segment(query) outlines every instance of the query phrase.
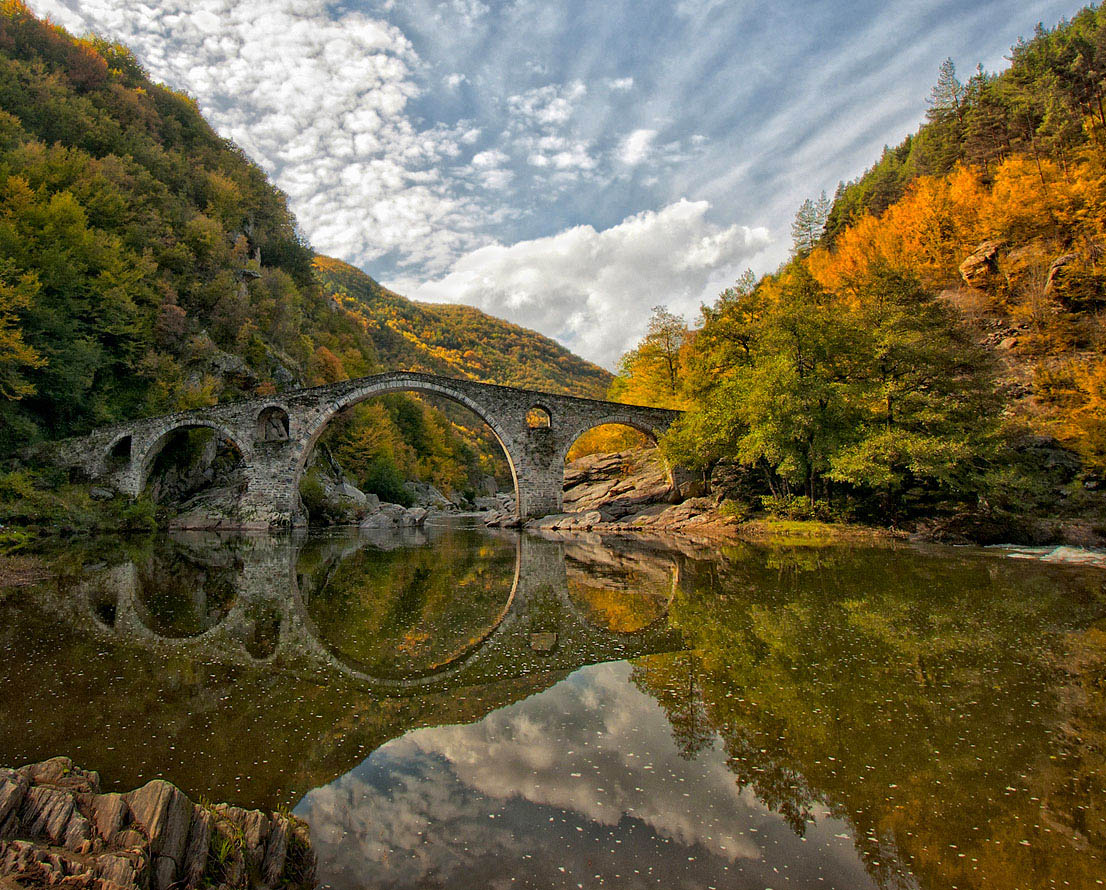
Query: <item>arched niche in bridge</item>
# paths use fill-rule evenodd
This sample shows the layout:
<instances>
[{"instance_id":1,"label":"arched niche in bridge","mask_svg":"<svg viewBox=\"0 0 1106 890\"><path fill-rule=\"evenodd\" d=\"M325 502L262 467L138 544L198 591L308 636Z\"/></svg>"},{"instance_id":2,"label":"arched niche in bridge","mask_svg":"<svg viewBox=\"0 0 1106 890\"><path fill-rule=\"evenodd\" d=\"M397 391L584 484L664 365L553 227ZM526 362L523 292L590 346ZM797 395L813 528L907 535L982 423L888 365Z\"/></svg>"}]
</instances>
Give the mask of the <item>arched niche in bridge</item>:
<instances>
[{"instance_id":1,"label":"arched niche in bridge","mask_svg":"<svg viewBox=\"0 0 1106 890\"><path fill-rule=\"evenodd\" d=\"M452 495L471 497L493 494L486 489L489 476L498 491L509 487L518 499L517 471L506 442L510 436L496 418L460 389L451 388L446 381L440 382L399 375L370 382L338 399L308 427L294 472L303 508L310 514L309 498L317 497L318 483L322 483L323 458L316 454L319 442L325 443L356 487L387 502L402 502L405 482L420 461L408 459L406 468L397 452L407 448L416 457L425 450L426 442L416 441L427 423L447 431L452 440L475 451L483 466L468 476L465 487L453 485ZM399 434L402 438L399 449L393 447L390 461L380 456ZM424 454L423 466L433 467L437 456Z\"/></svg>"},{"instance_id":2,"label":"arched niche in bridge","mask_svg":"<svg viewBox=\"0 0 1106 890\"><path fill-rule=\"evenodd\" d=\"M657 445L656 432L627 415L600 419L580 427L569 438L562 456L565 463L565 510L571 512L591 509L589 485L607 477L617 488L617 479L633 473L642 486L638 496L643 499L658 500L671 493L675 482L672 470Z\"/></svg>"},{"instance_id":3,"label":"arched niche in bridge","mask_svg":"<svg viewBox=\"0 0 1106 890\"><path fill-rule=\"evenodd\" d=\"M139 461L139 487L156 502L172 499L178 502L188 500L206 489L219 488L233 499L246 490L245 452L229 431L213 423L194 421L167 428L150 444L143 455L134 457Z\"/></svg>"},{"instance_id":4,"label":"arched niche in bridge","mask_svg":"<svg viewBox=\"0 0 1106 890\"><path fill-rule=\"evenodd\" d=\"M290 432L290 425L289 416L286 410L279 406L273 405L260 410L256 420L255 441L260 442L281 442L288 441Z\"/></svg>"}]
</instances>

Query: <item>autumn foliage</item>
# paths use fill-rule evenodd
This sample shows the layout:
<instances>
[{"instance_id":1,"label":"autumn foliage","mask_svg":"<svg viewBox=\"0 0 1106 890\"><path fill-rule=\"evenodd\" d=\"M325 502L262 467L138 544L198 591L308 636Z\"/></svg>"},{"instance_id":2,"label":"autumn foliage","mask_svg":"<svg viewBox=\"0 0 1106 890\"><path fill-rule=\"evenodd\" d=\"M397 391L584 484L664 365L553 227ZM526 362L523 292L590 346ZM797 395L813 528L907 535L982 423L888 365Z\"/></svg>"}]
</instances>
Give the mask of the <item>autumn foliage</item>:
<instances>
[{"instance_id":1,"label":"autumn foliage","mask_svg":"<svg viewBox=\"0 0 1106 890\"><path fill-rule=\"evenodd\" d=\"M840 185L832 201L805 201L796 218L793 257L775 273L758 280L749 274L702 311L701 324L686 328L676 358L677 386L658 372L656 330L626 357L611 394L631 400L691 409L663 445L671 458L708 475L719 461L737 462L760 484L764 502L816 511L834 503L851 514L877 519L970 506L1016 510L1084 509L1106 464L1106 116L1106 12L1090 7L1052 31L1042 30L1013 48L1011 68L998 76L979 71L961 84L950 61L942 66L925 125L855 182ZM1076 451L1084 474L1044 477L1025 455L1041 448Z\"/></svg>"}]
</instances>

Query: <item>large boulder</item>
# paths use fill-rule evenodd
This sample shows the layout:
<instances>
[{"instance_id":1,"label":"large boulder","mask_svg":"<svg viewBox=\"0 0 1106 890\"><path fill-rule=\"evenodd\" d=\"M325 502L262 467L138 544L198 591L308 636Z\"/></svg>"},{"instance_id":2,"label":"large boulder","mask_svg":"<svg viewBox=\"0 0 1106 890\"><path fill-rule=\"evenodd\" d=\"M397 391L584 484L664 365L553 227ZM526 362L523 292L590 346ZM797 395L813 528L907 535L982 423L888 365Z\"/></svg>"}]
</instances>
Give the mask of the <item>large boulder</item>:
<instances>
[{"instance_id":1,"label":"large boulder","mask_svg":"<svg viewBox=\"0 0 1106 890\"><path fill-rule=\"evenodd\" d=\"M365 493L347 481L342 480L336 487L336 493L339 498L349 501L357 508L365 508L367 504L367 497Z\"/></svg>"},{"instance_id":2,"label":"large boulder","mask_svg":"<svg viewBox=\"0 0 1106 890\"><path fill-rule=\"evenodd\" d=\"M449 509L455 506L453 502L447 498L435 487L427 483L409 481L404 484L405 489L410 493L413 505L421 507L437 507L441 509Z\"/></svg>"},{"instance_id":3,"label":"large boulder","mask_svg":"<svg viewBox=\"0 0 1106 890\"><path fill-rule=\"evenodd\" d=\"M994 240L983 241L960 265L959 270L962 278L969 286L979 289L986 289L992 282L998 271L998 258L1002 243Z\"/></svg>"}]
</instances>

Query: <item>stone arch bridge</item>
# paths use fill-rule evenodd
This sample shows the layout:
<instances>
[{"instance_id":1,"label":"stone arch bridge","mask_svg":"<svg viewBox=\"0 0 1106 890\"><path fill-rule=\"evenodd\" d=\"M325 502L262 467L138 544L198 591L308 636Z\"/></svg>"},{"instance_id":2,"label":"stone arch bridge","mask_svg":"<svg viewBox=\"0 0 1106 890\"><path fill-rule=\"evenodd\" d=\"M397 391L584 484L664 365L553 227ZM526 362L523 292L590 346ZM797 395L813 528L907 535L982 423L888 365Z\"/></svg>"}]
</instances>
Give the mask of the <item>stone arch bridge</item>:
<instances>
[{"instance_id":1,"label":"stone arch bridge","mask_svg":"<svg viewBox=\"0 0 1106 890\"><path fill-rule=\"evenodd\" d=\"M625 424L655 440L670 428L679 412L495 385L416 372L392 372L115 424L84 436L51 443L45 456L121 493L136 497L143 491L156 458L175 431L206 426L236 446L243 457L247 485L238 509L243 527L263 527L296 524L302 517L297 484L319 436L334 417L364 400L387 393L410 392L436 394L464 405L488 424L502 447L513 475L519 519L526 520L562 511L564 458L572 444L582 433L603 424Z\"/></svg>"}]
</instances>

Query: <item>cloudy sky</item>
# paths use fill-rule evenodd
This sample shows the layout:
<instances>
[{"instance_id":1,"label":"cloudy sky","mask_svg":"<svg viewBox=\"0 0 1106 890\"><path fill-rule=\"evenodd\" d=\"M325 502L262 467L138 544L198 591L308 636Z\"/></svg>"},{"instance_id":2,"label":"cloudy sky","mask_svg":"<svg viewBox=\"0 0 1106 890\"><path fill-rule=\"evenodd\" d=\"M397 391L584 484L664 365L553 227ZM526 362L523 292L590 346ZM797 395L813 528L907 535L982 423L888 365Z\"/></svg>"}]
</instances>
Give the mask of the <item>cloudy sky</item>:
<instances>
[{"instance_id":1,"label":"cloudy sky","mask_svg":"<svg viewBox=\"0 0 1106 890\"><path fill-rule=\"evenodd\" d=\"M77 33L93 31L127 42L154 77L191 94L219 132L241 144L286 193L314 248L355 264L401 293L423 300L465 302L552 336L582 355L610 368L641 333L652 306L662 303L690 317L747 267L766 272L787 255L790 220L799 202L858 174L919 123L940 62L950 55L965 74L979 61L994 71L1016 39L1077 10L1075 0L821 0L332 0L30 0L31 7Z\"/></svg>"}]
</instances>

